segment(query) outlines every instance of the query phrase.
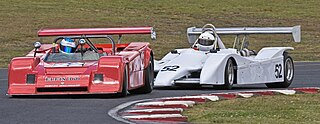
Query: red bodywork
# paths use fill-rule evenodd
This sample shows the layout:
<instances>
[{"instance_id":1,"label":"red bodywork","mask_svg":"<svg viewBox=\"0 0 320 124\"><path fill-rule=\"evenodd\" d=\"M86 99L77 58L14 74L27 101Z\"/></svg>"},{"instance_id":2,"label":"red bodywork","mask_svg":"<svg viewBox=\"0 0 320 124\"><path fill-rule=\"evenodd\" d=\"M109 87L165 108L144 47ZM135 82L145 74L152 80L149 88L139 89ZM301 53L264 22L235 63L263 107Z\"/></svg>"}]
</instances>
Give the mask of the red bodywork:
<instances>
[{"instance_id":1,"label":"red bodywork","mask_svg":"<svg viewBox=\"0 0 320 124\"><path fill-rule=\"evenodd\" d=\"M58 64L70 64L70 62L66 63L61 63L45 62L44 59L46 55L52 51L52 44L43 44L37 51L36 57L34 57L34 50L24 57L17 57L12 59L8 69L8 95L25 95L48 94L105 94L121 92L124 73L125 68L127 68L128 90L136 89L144 85L144 69L148 66L150 57L153 55L148 42L133 42L128 44L116 44L116 49L118 49L114 55L101 56L100 59L96 61L80 61L81 65L73 66L55 66ZM87 35L111 35L118 34L116 35L129 34L152 34L152 27L138 27L136 28L103 28L69 29L43 29L38 32L38 36L64 36ZM112 45L110 44L95 44L96 47L102 50L102 52L110 52ZM94 82L94 74L103 74L103 81L98 82ZM27 83L27 78L34 73L34 83Z\"/></svg>"}]
</instances>

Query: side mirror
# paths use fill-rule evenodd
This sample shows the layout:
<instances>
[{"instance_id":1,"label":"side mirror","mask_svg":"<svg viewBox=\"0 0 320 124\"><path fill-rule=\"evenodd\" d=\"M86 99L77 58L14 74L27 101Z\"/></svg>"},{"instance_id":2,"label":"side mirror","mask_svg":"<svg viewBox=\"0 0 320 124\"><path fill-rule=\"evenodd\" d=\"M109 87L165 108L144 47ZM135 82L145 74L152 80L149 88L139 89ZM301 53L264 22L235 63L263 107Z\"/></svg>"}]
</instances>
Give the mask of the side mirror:
<instances>
[{"instance_id":1,"label":"side mirror","mask_svg":"<svg viewBox=\"0 0 320 124\"><path fill-rule=\"evenodd\" d=\"M79 42L80 45L84 45L86 43L85 39L80 39Z\"/></svg>"},{"instance_id":2,"label":"side mirror","mask_svg":"<svg viewBox=\"0 0 320 124\"><path fill-rule=\"evenodd\" d=\"M41 47L41 43L37 41L38 42L36 42L33 44L35 49L37 49Z\"/></svg>"},{"instance_id":3,"label":"side mirror","mask_svg":"<svg viewBox=\"0 0 320 124\"><path fill-rule=\"evenodd\" d=\"M37 41L38 42L36 42L33 44L35 49L34 52L34 57L36 57L37 49L41 47L41 43Z\"/></svg>"},{"instance_id":4,"label":"side mirror","mask_svg":"<svg viewBox=\"0 0 320 124\"><path fill-rule=\"evenodd\" d=\"M81 52L81 53L82 58L84 53L83 46L85 45L86 41L85 39L81 39L80 38L79 43L81 46L81 50L80 48Z\"/></svg>"}]
</instances>

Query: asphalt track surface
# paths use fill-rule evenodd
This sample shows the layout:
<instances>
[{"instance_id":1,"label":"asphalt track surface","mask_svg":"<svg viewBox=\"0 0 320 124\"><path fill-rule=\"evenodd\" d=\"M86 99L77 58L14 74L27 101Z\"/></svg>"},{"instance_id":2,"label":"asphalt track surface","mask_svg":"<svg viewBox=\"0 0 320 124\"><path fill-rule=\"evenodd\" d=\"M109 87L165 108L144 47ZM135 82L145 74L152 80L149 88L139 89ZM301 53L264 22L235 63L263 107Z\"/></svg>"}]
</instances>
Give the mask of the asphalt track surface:
<instances>
[{"instance_id":1,"label":"asphalt track surface","mask_svg":"<svg viewBox=\"0 0 320 124\"><path fill-rule=\"evenodd\" d=\"M137 95L130 95L124 98L115 98L111 96L55 96L15 98L10 98L5 95L7 90L7 69L0 69L0 124L76 124L85 124L89 123L94 124L116 124L121 123L108 116L107 114L109 110L116 106L126 102L144 99L163 97L174 96L193 95L205 93L224 92L247 90L268 89L265 85L261 84L257 85L247 85L237 86L232 90L216 90L209 88L169 88L155 89L151 94ZM295 75L293 83L290 87L320 87L320 62L300 62L295 64Z\"/></svg>"}]
</instances>

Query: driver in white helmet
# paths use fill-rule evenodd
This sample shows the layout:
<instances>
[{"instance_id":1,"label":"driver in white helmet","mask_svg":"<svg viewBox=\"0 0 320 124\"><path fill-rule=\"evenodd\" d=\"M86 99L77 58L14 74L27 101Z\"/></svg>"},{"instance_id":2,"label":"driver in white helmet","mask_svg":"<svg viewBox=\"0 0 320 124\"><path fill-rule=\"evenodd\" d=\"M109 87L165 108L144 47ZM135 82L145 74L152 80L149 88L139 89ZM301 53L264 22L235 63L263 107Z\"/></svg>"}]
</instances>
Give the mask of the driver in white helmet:
<instances>
[{"instance_id":1,"label":"driver in white helmet","mask_svg":"<svg viewBox=\"0 0 320 124\"><path fill-rule=\"evenodd\" d=\"M75 42L75 41L70 38L64 38L60 43L60 52L63 53L69 54L70 53L74 53L76 50L77 46Z\"/></svg>"},{"instance_id":2,"label":"driver in white helmet","mask_svg":"<svg viewBox=\"0 0 320 124\"><path fill-rule=\"evenodd\" d=\"M214 43L216 39L214 36L214 35L211 34L210 31L207 31L203 33L199 36L197 43L196 45L195 43L195 47L198 49L200 50L198 51L211 51L209 50L214 48Z\"/></svg>"}]
</instances>

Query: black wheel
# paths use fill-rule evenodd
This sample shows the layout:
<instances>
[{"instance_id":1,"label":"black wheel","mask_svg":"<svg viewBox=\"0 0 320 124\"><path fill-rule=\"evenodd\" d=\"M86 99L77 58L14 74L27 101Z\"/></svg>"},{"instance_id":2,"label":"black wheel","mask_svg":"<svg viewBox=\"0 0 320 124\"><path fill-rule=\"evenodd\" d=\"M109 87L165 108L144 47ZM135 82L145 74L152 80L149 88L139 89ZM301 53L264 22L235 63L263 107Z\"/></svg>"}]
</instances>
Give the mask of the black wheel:
<instances>
[{"instance_id":1,"label":"black wheel","mask_svg":"<svg viewBox=\"0 0 320 124\"><path fill-rule=\"evenodd\" d=\"M119 97L124 97L128 95L128 75L127 66L125 66L123 74L123 81L122 82L123 84L121 92L116 95Z\"/></svg>"},{"instance_id":2,"label":"black wheel","mask_svg":"<svg viewBox=\"0 0 320 124\"><path fill-rule=\"evenodd\" d=\"M286 88L290 86L293 80L294 76L294 68L293 59L289 56L287 52L286 52L282 55L284 55L284 82L268 83L266 83L266 86L269 88Z\"/></svg>"},{"instance_id":3,"label":"black wheel","mask_svg":"<svg viewBox=\"0 0 320 124\"><path fill-rule=\"evenodd\" d=\"M154 84L154 61L152 55L150 57L149 63L147 67L148 68L145 68L143 73L144 77L144 85L141 87L137 89L131 90L130 93L135 94L144 94L152 92Z\"/></svg>"},{"instance_id":4,"label":"black wheel","mask_svg":"<svg viewBox=\"0 0 320 124\"><path fill-rule=\"evenodd\" d=\"M232 87L235 81L236 73L235 64L231 58L229 58L226 65L224 75L224 83L225 81L224 85L214 85L214 88L217 89L229 90L233 88Z\"/></svg>"}]
</instances>

